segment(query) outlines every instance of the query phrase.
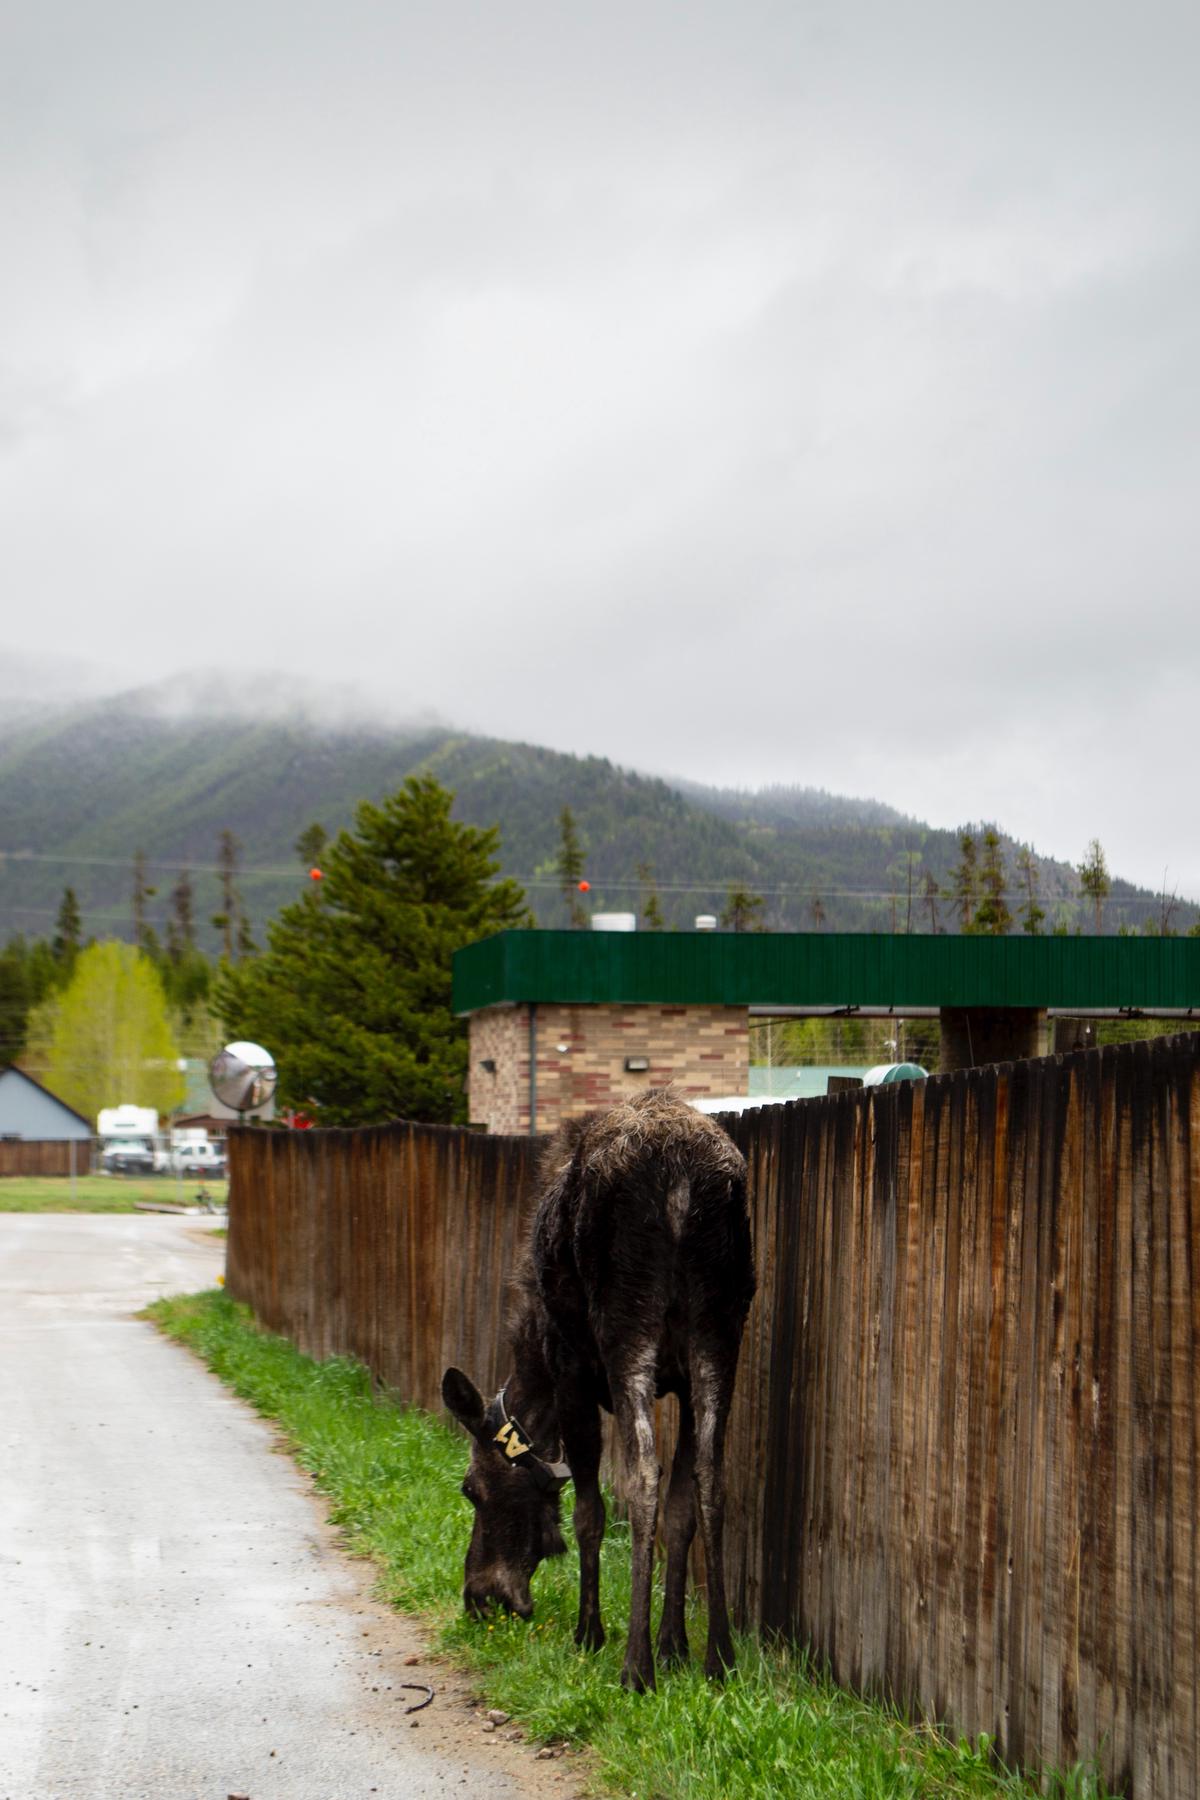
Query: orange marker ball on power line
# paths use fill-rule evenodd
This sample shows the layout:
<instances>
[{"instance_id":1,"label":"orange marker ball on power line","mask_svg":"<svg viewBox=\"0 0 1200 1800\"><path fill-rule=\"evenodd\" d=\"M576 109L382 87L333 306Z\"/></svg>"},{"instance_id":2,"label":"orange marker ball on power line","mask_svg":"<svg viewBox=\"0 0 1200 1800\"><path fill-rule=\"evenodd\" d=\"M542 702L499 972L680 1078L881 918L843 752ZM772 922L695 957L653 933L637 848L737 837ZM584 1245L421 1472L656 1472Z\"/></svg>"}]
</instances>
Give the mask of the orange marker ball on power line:
<instances>
[{"instance_id":1,"label":"orange marker ball on power line","mask_svg":"<svg viewBox=\"0 0 1200 1800\"><path fill-rule=\"evenodd\" d=\"M319 867L314 867L309 870L311 880L318 881L323 880L323 872Z\"/></svg>"},{"instance_id":2,"label":"orange marker ball on power line","mask_svg":"<svg viewBox=\"0 0 1200 1800\"><path fill-rule=\"evenodd\" d=\"M578 884L578 890L582 893L586 893L590 891L590 883L586 879L580 881Z\"/></svg>"}]
</instances>

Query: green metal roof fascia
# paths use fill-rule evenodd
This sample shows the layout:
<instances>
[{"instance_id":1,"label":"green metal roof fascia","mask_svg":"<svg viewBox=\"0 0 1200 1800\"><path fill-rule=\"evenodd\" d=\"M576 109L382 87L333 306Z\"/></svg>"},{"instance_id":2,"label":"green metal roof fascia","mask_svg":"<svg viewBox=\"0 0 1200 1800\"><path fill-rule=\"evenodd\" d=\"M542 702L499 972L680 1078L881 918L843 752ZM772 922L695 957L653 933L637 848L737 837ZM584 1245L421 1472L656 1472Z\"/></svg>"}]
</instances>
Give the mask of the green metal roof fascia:
<instances>
[{"instance_id":1,"label":"green metal roof fascia","mask_svg":"<svg viewBox=\"0 0 1200 1800\"><path fill-rule=\"evenodd\" d=\"M454 956L454 1011L460 1015L502 1003L781 1005L1147 1007L1200 1007L1200 939L923 936L891 934L737 934L511 931L469 946Z\"/></svg>"}]
</instances>

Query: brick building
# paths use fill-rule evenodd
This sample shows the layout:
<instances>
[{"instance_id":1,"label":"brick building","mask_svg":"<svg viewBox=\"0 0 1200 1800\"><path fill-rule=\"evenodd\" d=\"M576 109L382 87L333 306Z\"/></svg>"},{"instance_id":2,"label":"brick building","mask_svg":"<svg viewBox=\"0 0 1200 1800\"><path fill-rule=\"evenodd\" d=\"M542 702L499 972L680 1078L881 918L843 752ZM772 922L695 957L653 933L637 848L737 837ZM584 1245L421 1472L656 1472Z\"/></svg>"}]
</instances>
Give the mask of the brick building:
<instances>
[{"instance_id":1,"label":"brick building","mask_svg":"<svg viewBox=\"0 0 1200 1800\"><path fill-rule=\"evenodd\" d=\"M469 1112L471 1120L494 1132L546 1132L558 1122L651 1085L674 1084L691 1099L748 1093L750 1015L940 1016L942 1069L1043 1055L1051 1016L1151 1014L1178 1018L1182 1029L1200 1019L1200 939L923 936L916 934L741 934L531 930L506 932L466 947L454 959L454 1011L470 1020Z\"/></svg>"},{"instance_id":2,"label":"brick building","mask_svg":"<svg viewBox=\"0 0 1200 1800\"><path fill-rule=\"evenodd\" d=\"M469 1118L496 1132L524 1134L552 1129L560 1120L611 1104L645 1087L672 1084L686 1098L745 1093L750 1059L747 1008L707 1005L534 1003L506 1004L485 1008L470 1015Z\"/></svg>"}]
</instances>

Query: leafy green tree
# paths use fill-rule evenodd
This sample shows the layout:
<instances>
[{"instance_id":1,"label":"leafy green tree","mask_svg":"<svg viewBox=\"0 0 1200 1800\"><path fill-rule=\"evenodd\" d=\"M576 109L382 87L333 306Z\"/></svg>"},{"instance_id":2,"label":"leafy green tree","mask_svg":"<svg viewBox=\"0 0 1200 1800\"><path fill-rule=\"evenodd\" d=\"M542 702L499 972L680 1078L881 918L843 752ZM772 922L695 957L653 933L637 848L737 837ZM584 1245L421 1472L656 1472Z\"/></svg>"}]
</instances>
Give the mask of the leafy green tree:
<instances>
[{"instance_id":1,"label":"leafy green tree","mask_svg":"<svg viewBox=\"0 0 1200 1800\"><path fill-rule=\"evenodd\" d=\"M153 962L135 946L107 939L80 951L71 981L62 993L48 997L30 1019L29 1056L52 1091L85 1116L93 1119L102 1106L132 1103L168 1113L183 1100L184 1083L177 1066L179 1053L170 1024L163 987Z\"/></svg>"},{"instance_id":2,"label":"leafy green tree","mask_svg":"<svg viewBox=\"0 0 1200 1800\"><path fill-rule=\"evenodd\" d=\"M940 891L937 880L932 871L927 871L924 877L922 895L924 903L928 906L930 918L930 934L937 935L943 931L938 919L937 903Z\"/></svg>"},{"instance_id":3,"label":"leafy green tree","mask_svg":"<svg viewBox=\"0 0 1200 1800\"><path fill-rule=\"evenodd\" d=\"M63 892L55 923L55 932L51 945L52 951L65 976L69 976L80 948L82 932L82 919L80 906L73 887L67 886Z\"/></svg>"},{"instance_id":4,"label":"leafy green tree","mask_svg":"<svg viewBox=\"0 0 1200 1800\"><path fill-rule=\"evenodd\" d=\"M555 865L561 893L567 908L571 928L586 929L590 923L590 916L580 902L578 885L583 878L586 860L572 809L564 805L559 816L560 839Z\"/></svg>"},{"instance_id":5,"label":"leafy green tree","mask_svg":"<svg viewBox=\"0 0 1200 1800\"><path fill-rule=\"evenodd\" d=\"M1094 928L1096 935L1101 935L1103 928L1103 905L1111 889L1111 881L1104 852L1098 840L1093 838L1090 842L1078 872L1083 893L1091 899L1094 910Z\"/></svg>"},{"instance_id":6,"label":"leafy green tree","mask_svg":"<svg viewBox=\"0 0 1200 1800\"><path fill-rule=\"evenodd\" d=\"M765 903L762 895L752 893L744 885L734 884L729 888L725 905L720 916L721 926L739 933L754 930L762 930L761 915Z\"/></svg>"},{"instance_id":7,"label":"leafy green tree","mask_svg":"<svg viewBox=\"0 0 1200 1800\"><path fill-rule=\"evenodd\" d=\"M977 934L1006 935L1012 924L1012 914L1006 899L1006 877L1001 843L997 832L989 827L984 834L984 854L980 875L982 897L974 915L973 928Z\"/></svg>"},{"instance_id":8,"label":"leafy green tree","mask_svg":"<svg viewBox=\"0 0 1200 1800\"><path fill-rule=\"evenodd\" d=\"M1023 845L1017 855L1017 869L1024 889L1025 897L1019 910L1023 931L1029 935L1040 935L1046 913L1039 903L1040 874L1036 860L1030 848Z\"/></svg>"},{"instance_id":9,"label":"leafy green tree","mask_svg":"<svg viewBox=\"0 0 1200 1800\"><path fill-rule=\"evenodd\" d=\"M412 777L382 805L360 804L352 827L326 848L319 904L308 894L286 907L268 927L268 949L257 958L223 966L217 985L217 1006L231 1033L263 1043L277 1058L280 1100L314 1112L323 1125L367 1124L402 1118L443 1123L465 1120L466 1028L451 1012L451 962L456 948L528 920L523 892L513 880L498 880L498 831L467 826L450 818L454 796L429 775Z\"/></svg>"}]
</instances>

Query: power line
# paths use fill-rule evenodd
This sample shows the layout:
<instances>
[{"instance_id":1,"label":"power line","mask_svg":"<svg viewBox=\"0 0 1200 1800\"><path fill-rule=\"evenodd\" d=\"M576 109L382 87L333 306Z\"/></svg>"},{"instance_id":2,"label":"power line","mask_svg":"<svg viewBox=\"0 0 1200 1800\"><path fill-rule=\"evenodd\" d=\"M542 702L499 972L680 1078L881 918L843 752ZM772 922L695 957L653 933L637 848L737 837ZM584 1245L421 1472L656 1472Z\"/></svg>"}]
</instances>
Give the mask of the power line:
<instances>
[{"instance_id":1,"label":"power line","mask_svg":"<svg viewBox=\"0 0 1200 1800\"><path fill-rule=\"evenodd\" d=\"M597 876L593 887L601 883L607 890L620 893L712 894L725 892L732 881L753 881L753 877L717 876L686 881L668 879L647 881L636 875ZM901 888L828 888L810 879L788 883L754 884L754 889L765 897L810 899L815 892L822 900L900 900ZM132 869L132 858L0 850L0 874L28 863ZM155 859L147 859L145 869L177 873L222 875L220 864L190 862L185 859ZM238 865L236 879L254 876L303 880L303 872L293 863L282 865ZM526 889L560 891L562 881L555 875L500 873L495 880L513 880ZM1105 906L1162 906L1163 894L1128 895L1110 894L1105 899ZM1067 894L1042 891L1036 897L1051 903L1093 903L1093 897L1083 890ZM1026 901L1028 891L1023 887L1001 889L1004 900ZM8 910L50 915L56 908L15 907ZM1199 902L1172 895L1174 905L1194 908ZM927 897L914 894L914 909L928 905ZM936 898L944 903L955 896L939 891ZM113 916L110 908L103 912L88 908L96 916Z\"/></svg>"}]
</instances>

